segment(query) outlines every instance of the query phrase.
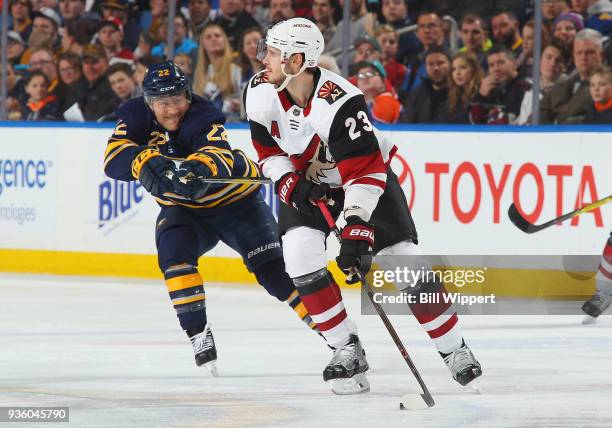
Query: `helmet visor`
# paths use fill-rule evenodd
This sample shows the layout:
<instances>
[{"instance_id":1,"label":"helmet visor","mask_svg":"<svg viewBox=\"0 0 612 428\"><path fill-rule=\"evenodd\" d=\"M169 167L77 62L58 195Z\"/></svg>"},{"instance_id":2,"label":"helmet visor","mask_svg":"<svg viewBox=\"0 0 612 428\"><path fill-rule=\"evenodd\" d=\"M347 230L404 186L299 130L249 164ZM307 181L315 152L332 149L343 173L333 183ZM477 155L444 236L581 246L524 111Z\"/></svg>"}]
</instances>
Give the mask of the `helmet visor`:
<instances>
[{"instance_id":1,"label":"helmet visor","mask_svg":"<svg viewBox=\"0 0 612 428\"><path fill-rule=\"evenodd\" d=\"M268 47L266 43L266 39L260 39L258 42L257 46L256 57L259 61L263 62L263 61L266 56L268 51Z\"/></svg>"}]
</instances>

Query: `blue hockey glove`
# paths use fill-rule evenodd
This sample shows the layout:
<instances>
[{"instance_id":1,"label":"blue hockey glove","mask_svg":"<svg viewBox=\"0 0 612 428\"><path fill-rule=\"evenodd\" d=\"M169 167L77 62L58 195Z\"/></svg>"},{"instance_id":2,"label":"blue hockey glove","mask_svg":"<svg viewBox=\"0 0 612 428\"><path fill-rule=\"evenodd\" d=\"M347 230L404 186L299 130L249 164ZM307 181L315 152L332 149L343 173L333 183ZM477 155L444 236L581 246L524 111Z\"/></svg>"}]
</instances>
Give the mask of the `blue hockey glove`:
<instances>
[{"instance_id":1,"label":"blue hockey glove","mask_svg":"<svg viewBox=\"0 0 612 428\"><path fill-rule=\"evenodd\" d=\"M164 193L173 191L172 175L174 175L176 170L173 162L164 156L155 153L151 151L143 151L132 164L133 175L136 175L143 187L152 195L156 197L161 197Z\"/></svg>"},{"instance_id":2,"label":"blue hockey glove","mask_svg":"<svg viewBox=\"0 0 612 428\"><path fill-rule=\"evenodd\" d=\"M174 192L192 200L198 200L204 197L211 184L203 182L202 179L208 178L214 175L213 172L209 166L197 160L188 160L181 163L173 179Z\"/></svg>"}]
</instances>

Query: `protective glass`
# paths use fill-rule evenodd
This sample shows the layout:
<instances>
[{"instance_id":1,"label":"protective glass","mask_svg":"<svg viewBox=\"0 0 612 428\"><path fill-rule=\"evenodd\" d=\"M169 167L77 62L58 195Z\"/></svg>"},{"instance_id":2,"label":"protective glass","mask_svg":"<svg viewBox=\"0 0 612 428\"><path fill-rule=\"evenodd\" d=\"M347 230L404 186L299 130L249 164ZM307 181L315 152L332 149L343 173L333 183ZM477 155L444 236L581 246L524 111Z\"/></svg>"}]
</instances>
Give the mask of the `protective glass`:
<instances>
[{"instance_id":1,"label":"protective glass","mask_svg":"<svg viewBox=\"0 0 612 428\"><path fill-rule=\"evenodd\" d=\"M371 78L379 75L378 74L370 71L369 71L365 72L359 73L357 75L358 79L362 79Z\"/></svg>"}]
</instances>

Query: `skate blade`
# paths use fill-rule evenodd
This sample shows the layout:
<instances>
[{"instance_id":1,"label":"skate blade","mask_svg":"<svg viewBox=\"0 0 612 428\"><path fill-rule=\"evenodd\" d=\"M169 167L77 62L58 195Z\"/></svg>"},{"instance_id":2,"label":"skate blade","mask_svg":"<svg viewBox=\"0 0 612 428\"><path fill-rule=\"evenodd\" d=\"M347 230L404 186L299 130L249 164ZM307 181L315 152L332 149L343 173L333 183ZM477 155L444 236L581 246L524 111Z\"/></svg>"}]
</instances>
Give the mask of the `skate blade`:
<instances>
[{"instance_id":1,"label":"skate blade","mask_svg":"<svg viewBox=\"0 0 612 428\"><path fill-rule=\"evenodd\" d=\"M203 365L210 373L213 377L219 377L219 372L218 372L216 360L213 360Z\"/></svg>"},{"instance_id":2,"label":"skate blade","mask_svg":"<svg viewBox=\"0 0 612 428\"><path fill-rule=\"evenodd\" d=\"M583 318L582 323L584 325L589 325L594 324L597 322L597 318L589 315L587 315Z\"/></svg>"},{"instance_id":3,"label":"skate blade","mask_svg":"<svg viewBox=\"0 0 612 428\"><path fill-rule=\"evenodd\" d=\"M429 405L421 395L417 393L408 393L401 397L399 406L401 410L422 410L426 409L430 407Z\"/></svg>"},{"instance_id":4,"label":"skate blade","mask_svg":"<svg viewBox=\"0 0 612 428\"><path fill-rule=\"evenodd\" d=\"M337 395L349 395L363 393L370 391L370 386L369 382L367 378L364 374L357 374L350 378L339 379L335 379L331 381L332 386L331 387L332 392Z\"/></svg>"}]
</instances>

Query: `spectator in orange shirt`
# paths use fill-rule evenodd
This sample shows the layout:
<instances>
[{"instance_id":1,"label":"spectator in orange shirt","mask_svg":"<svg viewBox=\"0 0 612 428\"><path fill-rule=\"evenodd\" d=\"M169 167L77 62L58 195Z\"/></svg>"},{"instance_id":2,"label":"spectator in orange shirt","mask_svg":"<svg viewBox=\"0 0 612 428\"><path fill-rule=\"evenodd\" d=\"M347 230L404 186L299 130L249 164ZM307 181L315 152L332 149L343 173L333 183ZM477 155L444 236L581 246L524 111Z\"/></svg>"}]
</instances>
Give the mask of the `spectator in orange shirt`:
<instances>
[{"instance_id":1,"label":"spectator in orange shirt","mask_svg":"<svg viewBox=\"0 0 612 428\"><path fill-rule=\"evenodd\" d=\"M375 65L367 61L363 61L355 65L356 76L357 80L357 86L364 94L366 103L368 107L368 115L371 121L375 124L391 124L396 123L399 119L401 111L401 105L394 94L388 91L382 71Z\"/></svg>"},{"instance_id":2,"label":"spectator in orange shirt","mask_svg":"<svg viewBox=\"0 0 612 428\"><path fill-rule=\"evenodd\" d=\"M592 102L587 111L587 115L584 123L589 124L612 124L612 70L606 66L602 66L593 72L590 78L590 93Z\"/></svg>"},{"instance_id":3,"label":"spectator in orange shirt","mask_svg":"<svg viewBox=\"0 0 612 428\"><path fill-rule=\"evenodd\" d=\"M35 70L26 77L26 81L25 90L29 97L27 102L22 108L22 115L20 119L30 121L55 121L61 119L58 105L55 96L48 94L48 88L49 82L45 73L39 70Z\"/></svg>"}]
</instances>

